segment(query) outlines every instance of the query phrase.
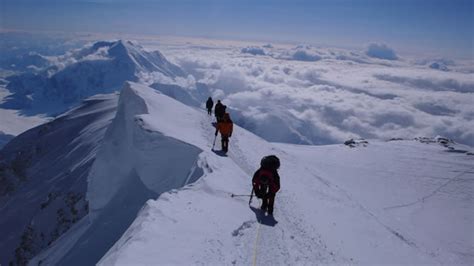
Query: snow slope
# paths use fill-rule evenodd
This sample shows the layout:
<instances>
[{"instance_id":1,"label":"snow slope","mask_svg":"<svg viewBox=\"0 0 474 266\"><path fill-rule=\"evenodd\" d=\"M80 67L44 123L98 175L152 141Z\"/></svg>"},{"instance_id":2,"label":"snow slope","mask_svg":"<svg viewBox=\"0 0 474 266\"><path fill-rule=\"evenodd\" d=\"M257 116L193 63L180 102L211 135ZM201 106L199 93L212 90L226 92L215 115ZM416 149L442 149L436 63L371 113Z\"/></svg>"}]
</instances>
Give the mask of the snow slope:
<instances>
[{"instance_id":1,"label":"snow slope","mask_svg":"<svg viewBox=\"0 0 474 266\"><path fill-rule=\"evenodd\" d=\"M354 149L343 149L336 145L316 147L295 146L282 144L278 146L298 158L299 162L311 166L308 170L325 181L327 185L338 190L351 201L354 207L373 219L380 228L384 228L420 255L433 261L429 263L446 265L473 264L474 230L474 214L472 210L474 202L474 155L471 147L450 143L444 144L443 140L420 139L415 141L409 140L402 140L386 142L372 141L365 147L360 146ZM367 242L353 243L354 247L346 250L354 257L361 255L361 246L367 243L368 247L378 242L367 238ZM381 262L400 262L414 264L413 260L400 258L396 260L389 260L381 255ZM371 260L359 258L360 262L372 264ZM353 227L364 225L355 223ZM370 252L365 255L370 258Z\"/></svg>"},{"instance_id":2,"label":"snow slope","mask_svg":"<svg viewBox=\"0 0 474 266\"><path fill-rule=\"evenodd\" d=\"M210 150L213 141L211 119L203 114L177 104L145 87L133 85L135 94L141 96L146 103L146 114L137 116L138 121L153 134L169 136L201 150L196 164L203 170L203 177L181 189L164 193L156 200L148 200L133 223L100 261L100 265L204 264L208 265L239 264L279 265L349 263L372 264L473 264L473 242L472 233L474 218L472 214L473 198L473 155L463 150L467 147L450 143L448 148L437 143L422 143L413 140L388 142L373 141L350 148L342 145L312 147L269 143L239 127L235 127L228 158ZM281 158L282 189L276 200L275 218L265 217L257 210L257 199L249 208L248 197L229 197L233 194L249 194L250 178L258 166L261 156L275 154ZM116 189L108 189L104 197L90 193L88 197L98 210L107 205Z\"/></svg>"},{"instance_id":3,"label":"snow slope","mask_svg":"<svg viewBox=\"0 0 474 266\"><path fill-rule=\"evenodd\" d=\"M117 104L117 95L99 95L89 98L80 106L49 122L31 129L12 139L0 152L0 233L1 237L0 246L0 264L7 265L11 260L17 264L23 264L43 249L48 246L88 212L88 206L85 199L87 187L87 176L95 157L98 148L107 127L114 115Z\"/></svg>"},{"instance_id":4,"label":"snow slope","mask_svg":"<svg viewBox=\"0 0 474 266\"><path fill-rule=\"evenodd\" d=\"M48 118L40 115L34 116L23 116L19 110L6 109L0 108L0 149L10 140L14 137L20 134L29 129L39 125L47 122ZM5 88L5 84L3 79L0 79L0 104L2 104L7 96L12 94L7 90Z\"/></svg>"}]
</instances>

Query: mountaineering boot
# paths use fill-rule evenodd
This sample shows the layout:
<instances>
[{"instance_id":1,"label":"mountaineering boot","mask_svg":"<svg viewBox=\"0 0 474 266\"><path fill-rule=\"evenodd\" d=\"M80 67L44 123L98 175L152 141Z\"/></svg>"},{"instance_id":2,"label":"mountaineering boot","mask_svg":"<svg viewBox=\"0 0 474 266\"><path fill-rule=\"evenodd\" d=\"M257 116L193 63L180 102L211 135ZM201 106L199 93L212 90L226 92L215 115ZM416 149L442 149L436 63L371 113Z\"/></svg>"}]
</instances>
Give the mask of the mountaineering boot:
<instances>
[{"instance_id":1,"label":"mountaineering boot","mask_svg":"<svg viewBox=\"0 0 474 266\"><path fill-rule=\"evenodd\" d=\"M267 211L267 204L266 199L263 199L262 204L260 209L264 212Z\"/></svg>"},{"instance_id":2,"label":"mountaineering boot","mask_svg":"<svg viewBox=\"0 0 474 266\"><path fill-rule=\"evenodd\" d=\"M272 216L273 214L273 208L269 206L267 210L268 214L268 215Z\"/></svg>"},{"instance_id":3,"label":"mountaineering boot","mask_svg":"<svg viewBox=\"0 0 474 266\"><path fill-rule=\"evenodd\" d=\"M228 150L228 139L223 139L222 142L222 149L226 154Z\"/></svg>"},{"instance_id":4,"label":"mountaineering boot","mask_svg":"<svg viewBox=\"0 0 474 266\"><path fill-rule=\"evenodd\" d=\"M268 202L268 213L269 215L273 215L273 210L274 204L275 194L268 194L268 200L267 198Z\"/></svg>"}]
</instances>

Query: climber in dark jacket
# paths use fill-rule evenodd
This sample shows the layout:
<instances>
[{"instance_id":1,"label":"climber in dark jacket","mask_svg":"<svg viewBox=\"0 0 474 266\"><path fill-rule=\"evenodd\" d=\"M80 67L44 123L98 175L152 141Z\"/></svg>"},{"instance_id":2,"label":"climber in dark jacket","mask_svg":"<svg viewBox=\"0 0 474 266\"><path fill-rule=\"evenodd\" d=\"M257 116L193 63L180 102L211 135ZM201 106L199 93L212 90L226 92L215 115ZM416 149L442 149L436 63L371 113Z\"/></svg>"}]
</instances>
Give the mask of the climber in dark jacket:
<instances>
[{"instance_id":1,"label":"climber in dark jacket","mask_svg":"<svg viewBox=\"0 0 474 266\"><path fill-rule=\"evenodd\" d=\"M262 199L261 211L266 211L269 215L273 215L274 203L275 197L280 188L280 177L277 170L280 166L280 162L278 158L274 155L270 155L262 158L261 163L261 167L257 170L253 176L252 180L253 190L257 197Z\"/></svg>"},{"instance_id":2,"label":"climber in dark jacket","mask_svg":"<svg viewBox=\"0 0 474 266\"><path fill-rule=\"evenodd\" d=\"M222 120L225 113L225 107L221 102L219 99L218 102L216 104L214 109L215 115L217 122L220 122Z\"/></svg>"},{"instance_id":3,"label":"climber in dark jacket","mask_svg":"<svg viewBox=\"0 0 474 266\"><path fill-rule=\"evenodd\" d=\"M210 96L206 102L206 107L208 111L208 115L211 115L212 113L212 109L214 104L212 99Z\"/></svg>"}]
</instances>

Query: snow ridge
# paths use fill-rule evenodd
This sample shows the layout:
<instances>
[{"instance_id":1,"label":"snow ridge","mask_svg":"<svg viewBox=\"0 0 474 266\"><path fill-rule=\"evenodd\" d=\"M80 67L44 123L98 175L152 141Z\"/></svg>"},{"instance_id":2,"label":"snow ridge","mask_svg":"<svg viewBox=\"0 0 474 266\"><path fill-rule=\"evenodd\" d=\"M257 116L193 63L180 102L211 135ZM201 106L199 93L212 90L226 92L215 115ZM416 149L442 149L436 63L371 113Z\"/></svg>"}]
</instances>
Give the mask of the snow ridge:
<instances>
[{"instance_id":1,"label":"snow ridge","mask_svg":"<svg viewBox=\"0 0 474 266\"><path fill-rule=\"evenodd\" d=\"M157 132L150 133L147 129L146 115L149 114L149 108L144 97L138 92L137 88L143 88L139 85L127 82L123 88L119 102L117 113L105 136L106 140L93 167L89 180L88 198L92 213L105 207L124 183L130 172L135 171L147 188L158 194L169 189L182 186L188 178L188 174L195 164L197 157L201 150L191 145L179 142ZM157 181L157 173L161 173L163 180ZM174 160L179 161L178 165L168 164ZM156 93L149 90L150 95ZM163 185L169 183L169 187ZM167 176L168 172L173 175ZM174 168L182 168L180 170Z\"/></svg>"},{"instance_id":2,"label":"snow ridge","mask_svg":"<svg viewBox=\"0 0 474 266\"><path fill-rule=\"evenodd\" d=\"M193 111L190 108L163 95L147 87L131 82L126 82L121 92L116 115L106 132L87 180L88 180L87 200L89 204L89 214L84 218L85 222L80 223L72 230L50 248L38 256L32 261L33 265L39 261L50 264L73 265L88 265L96 263L119 238L134 220L138 212L148 199L155 199L162 193L195 182L203 173L199 159L199 154L203 151L194 145L192 140L188 141L177 138L176 134L168 130L156 131L151 129L157 121L153 118L158 114L152 110L166 104L175 114L174 119L179 126L180 117L187 119L186 112ZM175 131L176 126L165 125ZM159 106L154 106L150 103L159 104Z\"/></svg>"}]
</instances>

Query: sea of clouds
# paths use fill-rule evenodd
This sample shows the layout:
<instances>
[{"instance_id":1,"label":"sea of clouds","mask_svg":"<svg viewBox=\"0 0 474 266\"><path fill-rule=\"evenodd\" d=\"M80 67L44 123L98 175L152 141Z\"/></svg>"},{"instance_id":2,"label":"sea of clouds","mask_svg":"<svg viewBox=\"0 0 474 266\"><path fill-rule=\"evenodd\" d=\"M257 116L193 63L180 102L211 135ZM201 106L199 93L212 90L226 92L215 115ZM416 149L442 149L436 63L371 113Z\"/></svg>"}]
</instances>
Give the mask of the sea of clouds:
<instances>
[{"instance_id":1,"label":"sea of clouds","mask_svg":"<svg viewBox=\"0 0 474 266\"><path fill-rule=\"evenodd\" d=\"M270 141L304 144L331 144L340 143L350 138L383 139L445 136L459 142L474 146L474 69L473 58L458 60L442 57L404 56L385 43L369 43L365 49L357 50L301 45L266 44L198 39L155 39L146 37L130 38L136 40L148 50L159 50L169 59L180 66L188 73L188 77L175 81L165 80L162 76L149 73L141 76L148 85L154 82L173 83L189 90L194 90L201 84L205 84L213 98L222 100L228 107L234 122ZM106 40L99 36L88 36L88 41Z\"/></svg>"},{"instance_id":2,"label":"sea of clouds","mask_svg":"<svg viewBox=\"0 0 474 266\"><path fill-rule=\"evenodd\" d=\"M444 136L465 144L474 145L474 71L470 60L457 61L441 58L407 58L397 54L394 49L385 44L372 43L365 50L355 51L341 49L315 47L310 45L282 46L275 44L241 46L234 44L201 46L189 45L160 47L168 57L185 69L196 81L209 85L214 99L221 99L233 112L234 121L270 141L309 144L327 144L338 143L351 138L381 139L402 138L410 139L421 136Z\"/></svg>"}]
</instances>

